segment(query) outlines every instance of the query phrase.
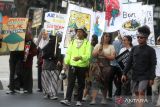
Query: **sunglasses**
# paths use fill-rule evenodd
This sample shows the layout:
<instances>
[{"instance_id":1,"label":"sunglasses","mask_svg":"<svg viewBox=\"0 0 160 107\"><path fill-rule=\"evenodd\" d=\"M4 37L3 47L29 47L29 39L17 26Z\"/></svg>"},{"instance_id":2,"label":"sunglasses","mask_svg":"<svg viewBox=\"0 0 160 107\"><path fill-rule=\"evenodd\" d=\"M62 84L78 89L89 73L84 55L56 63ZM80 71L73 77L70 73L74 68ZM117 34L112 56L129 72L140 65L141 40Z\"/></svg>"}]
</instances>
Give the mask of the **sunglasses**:
<instances>
[{"instance_id":1,"label":"sunglasses","mask_svg":"<svg viewBox=\"0 0 160 107\"><path fill-rule=\"evenodd\" d=\"M137 39L143 39L147 37L141 36L137 36Z\"/></svg>"}]
</instances>

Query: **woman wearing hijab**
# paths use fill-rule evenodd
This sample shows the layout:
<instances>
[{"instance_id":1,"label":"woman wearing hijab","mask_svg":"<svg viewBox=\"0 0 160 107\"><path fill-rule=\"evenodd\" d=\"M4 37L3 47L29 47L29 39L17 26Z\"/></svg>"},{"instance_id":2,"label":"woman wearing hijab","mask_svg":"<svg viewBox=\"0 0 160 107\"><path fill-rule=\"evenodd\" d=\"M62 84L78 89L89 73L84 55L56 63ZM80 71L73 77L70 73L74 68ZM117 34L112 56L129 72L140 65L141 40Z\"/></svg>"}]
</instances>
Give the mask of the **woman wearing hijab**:
<instances>
[{"instance_id":1,"label":"woman wearing hijab","mask_svg":"<svg viewBox=\"0 0 160 107\"><path fill-rule=\"evenodd\" d=\"M60 72L57 67L61 65L61 62L62 58L60 52L58 48L58 43L57 45L58 41L56 36L49 35L51 36L49 36L49 40L48 42L42 49L42 60L43 58L42 72L41 76L42 82L42 88L44 95L44 97L49 98L53 100L56 100L58 98L57 95L59 84L58 85L59 75Z\"/></svg>"}]
</instances>

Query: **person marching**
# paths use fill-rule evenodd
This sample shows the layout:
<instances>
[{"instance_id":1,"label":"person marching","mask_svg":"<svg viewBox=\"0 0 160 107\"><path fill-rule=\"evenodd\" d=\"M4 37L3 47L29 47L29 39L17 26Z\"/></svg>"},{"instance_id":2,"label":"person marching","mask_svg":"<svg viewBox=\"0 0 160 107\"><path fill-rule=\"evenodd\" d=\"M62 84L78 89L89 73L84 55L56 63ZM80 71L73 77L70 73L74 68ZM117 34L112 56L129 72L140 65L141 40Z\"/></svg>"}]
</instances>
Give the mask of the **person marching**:
<instances>
[{"instance_id":1,"label":"person marching","mask_svg":"<svg viewBox=\"0 0 160 107\"><path fill-rule=\"evenodd\" d=\"M151 47L147 45L148 36L150 35L150 30L148 26L143 26L138 28L138 32L137 37L139 45L133 47L130 53L129 59L125 68L124 67L122 78L121 77L122 82L125 81L126 81L126 76L129 70L132 68L132 91L135 95L138 102L136 102L136 107L144 107L145 94L147 87L148 83L151 87L152 86L154 81L155 75L155 68L157 63L156 54L155 50ZM141 101L142 100L144 101Z\"/></svg>"},{"instance_id":2,"label":"person marching","mask_svg":"<svg viewBox=\"0 0 160 107\"><path fill-rule=\"evenodd\" d=\"M70 42L70 44L67 50L66 55L64 61L65 64L63 68L66 72L67 67L69 68L68 75L68 84L67 88L66 97L65 99L60 101L62 104L67 105L71 105L71 99L73 91L73 90L75 83L76 78L78 82L78 90L77 101L76 105L79 106L83 105L82 104L81 101L82 101L84 86L85 88L85 76L86 72L88 69L90 56L91 54L91 45L89 41L88 41L86 37L87 37L87 29L84 27L82 27L75 30L76 32L76 38Z\"/></svg>"},{"instance_id":3,"label":"person marching","mask_svg":"<svg viewBox=\"0 0 160 107\"><path fill-rule=\"evenodd\" d=\"M57 95L58 91L59 83L58 83L60 71L58 70L58 66L62 65L61 64L61 60L62 60L61 54L58 48L58 40L56 36L50 35L49 36L49 40L47 44L42 48L42 60L43 58L42 71L41 78L42 84L42 88L44 95L45 98L51 98L49 99L54 100L58 99ZM48 38L48 34L46 32L46 38Z\"/></svg>"}]
</instances>

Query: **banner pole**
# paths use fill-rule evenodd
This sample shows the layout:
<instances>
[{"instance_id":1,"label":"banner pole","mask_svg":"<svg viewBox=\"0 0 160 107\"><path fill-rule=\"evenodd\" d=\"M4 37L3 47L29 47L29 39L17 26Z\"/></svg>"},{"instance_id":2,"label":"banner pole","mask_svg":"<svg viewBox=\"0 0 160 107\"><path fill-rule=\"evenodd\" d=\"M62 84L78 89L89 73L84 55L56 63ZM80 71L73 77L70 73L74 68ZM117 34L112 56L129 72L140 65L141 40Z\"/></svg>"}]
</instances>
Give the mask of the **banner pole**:
<instances>
[{"instance_id":1,"label":"banner pole","mask_svg":"<svg viewBox=\"0 0 160 107\"><path fill-rule=\"evenodd\" d=\"M38 27L36 27L36 37L38 37L37 33Z\"/></svg>"}]
</instances>

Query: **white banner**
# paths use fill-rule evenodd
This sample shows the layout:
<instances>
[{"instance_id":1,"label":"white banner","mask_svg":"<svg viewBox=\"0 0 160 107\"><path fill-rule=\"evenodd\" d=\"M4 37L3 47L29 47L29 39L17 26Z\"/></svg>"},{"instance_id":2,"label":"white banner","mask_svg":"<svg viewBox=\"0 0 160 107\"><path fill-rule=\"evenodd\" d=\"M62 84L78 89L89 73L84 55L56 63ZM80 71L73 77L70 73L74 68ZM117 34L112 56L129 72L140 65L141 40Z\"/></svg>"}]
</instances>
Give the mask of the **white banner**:
<instances>
[{"instance_id":1,"label":"white banner","mask_svg":"<svg viewBox=\"0 0 160 107\"><path fill-rule=\"evenodd\" d=\"M142 10L142 14L144 15L141 15L145 18L144 19L143 25L146 25L150 27L151 34L150 35L148 39L148 44L153 46L154 44L155 46L155 40L154 27L153 14L153 5L143 5Z\"/></svg>"},{"instance_id":2,"label":"white banner","mask_svg":"<svg viewBox=\"0 0 160 107\"><path fill-rule=\"evenodd\" d=\"M46 12L45 15L45 21L53 23L64 24L66 19L66 14L62 14L53 12Z\"/></svg>"},{"instance_id":3,"label":"white banner","mask_svg":"<svg viewBox=\"0 0 160 107\"><path fill-rule=\"evenodd\" d=\"M97 35L99 40L100 40L101 37L104 31L105 22L104 24L105 18L105 12L94 12L94 18L93 29L92 30L93 34Z\"/></svg>"},{"instance_id":4,"label":"white banner","mask_svg":"<svg viewBox=\"0 0 160 107\"><path fill-rule=\"evenodd\" d=\"M65 21L66 23L65 19L66 21L66 14L62 14L53 12L49 12L45 13L45 18L46 22L44 24L44 29L48 30L47 31L52 33L52 35L54 35L58 33L59 34L62 36L64 31Z\"/></svg>"},{"instance_id":5,"label":"white banner","mask_svg":"<svg viewBox=\"0 0 160 107\"><path fill-rule=\"evenodd\" d=\"M66 22L65 29L64 31L62 40L61 45L61 53L64 54L65 54L66 48L67 48L70 41L74 38L75 38L75 29L77 28L81 28L79 27L85 26L87 30L88 36L87 38L90 40L91 40L91 36L90 35L94 34L91 31L92 28L93 30L92 26L93 28L93 11L90 9L89 9L75 5L71 4L69 4L68 8L68 12Z\"/></svg>"},{"instance_id":6,"label":"white banner","mask_svg":"<svg viewBox=\"0 0 160 107\"><path fill-rule=\"evenodd\" d=\"M123 35L128 35L132 36L133 41L133 45L137 45L138 44L137 39L137 35L136 35L138 27L142 26L143 24L144 17L143 19L142 14L142 4L140 3L135 3L131 4L123 4L122 7L122 18L121 22L122 22L120 31L123 37Z\"/></svg>"},{"instance_id":7,"label":"white banner","mask_svg":"<svg viewBox=\"0 0 160 107\"><path fill-rule=\"evenodd\" d=\"M107 17L108 20L105 20L105 26L104 31L107 32L114 32L120 29L122 24L121 19L122 21L122 12L123 14L122 9L122 5L123 5L121 1L122 0L117 0L118 2L117 7L113 7L115 6L112 4L113 1L114 4L114 0L112 0L112 2L110 1L112 3L107 4L105 5L108 6L108 10L111 10L109 11L108 12L105 17Z\"/></svg>"},{"instance_id":8,"label":"white banner","mask_svg":"<svg viewBox=\"0 0 160 107\"><path fill-rule=\"evenodd\" d=\"M132 3L133 2L134 3L138 1L136 0L119 0L123 3Z\"/></svg>"}]
</instances>

